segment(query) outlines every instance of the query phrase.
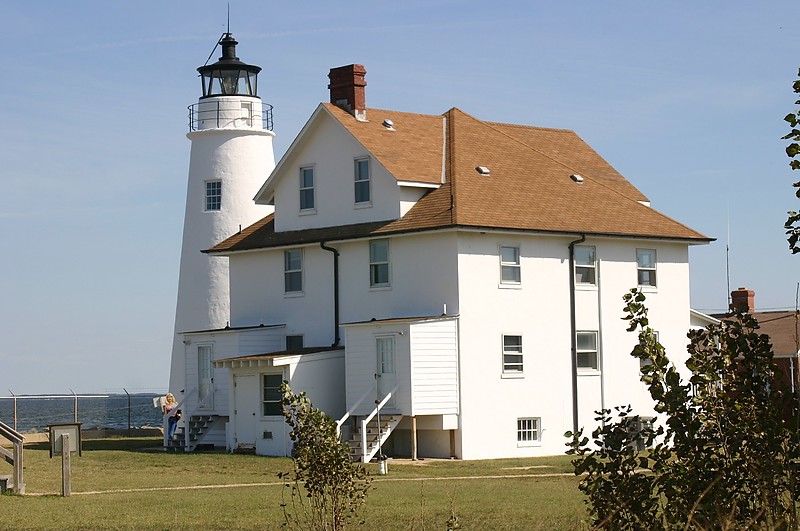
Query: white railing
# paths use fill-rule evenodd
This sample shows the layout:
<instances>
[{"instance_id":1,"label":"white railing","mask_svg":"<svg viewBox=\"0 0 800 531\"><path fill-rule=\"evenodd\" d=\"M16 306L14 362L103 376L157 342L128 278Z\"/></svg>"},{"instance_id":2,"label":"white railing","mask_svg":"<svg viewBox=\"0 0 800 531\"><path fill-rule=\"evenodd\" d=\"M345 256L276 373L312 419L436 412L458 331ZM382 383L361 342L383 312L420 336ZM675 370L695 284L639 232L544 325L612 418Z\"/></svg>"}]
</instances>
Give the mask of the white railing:
<instances>
[{"instance_id":1,"label":"white railing","mask_svg":"<svg viewBox=\"0 0 800 531\"><path fill-rule=\"evenodd\" d=\"M376 399L377 404L374 410L366 417L361 422L361 440L363 455L363 461L367 463L370 453L367 444L367 428L368 424L380 411L392 397L399 387L398 383L379 403ZM378 424L377 445L379 448L382 444L381 438L382 436L382 428L379 422Z\"/></svg>"},{"instance_id":2,"label":"white railing","mask_svg":"<svg viewBox=\"0 0 800 531\"><path fill-rule=\"evenodd\" d=\"M347 420L364 401L368 397L376 392L377 382L375 382L356 402L344 415L343 417L336 422L336 431L337 437L341 438L341 427Z\"/></svg>"}]
</instances>

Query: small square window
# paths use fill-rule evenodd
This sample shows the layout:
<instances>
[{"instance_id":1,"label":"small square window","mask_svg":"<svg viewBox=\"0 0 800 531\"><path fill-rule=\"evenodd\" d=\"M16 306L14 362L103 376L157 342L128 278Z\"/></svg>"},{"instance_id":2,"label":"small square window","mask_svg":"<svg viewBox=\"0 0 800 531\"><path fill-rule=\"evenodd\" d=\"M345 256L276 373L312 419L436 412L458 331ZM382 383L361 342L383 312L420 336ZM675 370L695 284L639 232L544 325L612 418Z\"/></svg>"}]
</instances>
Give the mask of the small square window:
<instances>
[{"instance_id":1,"label":"small square window","mask_svg":"<svg viewBox=\"0 0 800 531\"><path fill-rule=\"evenodd\" d=\"M205 207L206 211L217 211L221 210L222 183L218 180L205 182L206 192L206 198Z\"/></svg>"},{"instance_id":2,"label":"small square window","mask_svg":"<svg viewBox=\"0 0 800 531\"><path fill-rule=\"evenodd\" d=\"M281 395L280 388L283 380L281 374L265 374L263 377L263 388L262 411L263 416L273 416L282 415L283 409L281 401Z\"/></svg>"},{"instance_id":3,"label":"small square window","mask_svg":"<svg viewBox=\"0 0 800 531\"><path fill-rule=\"evenodd\" d=\"M287 352L295 352L300 350L304 347L303 340L303 335L287 335L285 347Z\"/></svg>"},{"instance_id":4,"label":"small square window","mask_svg":"<svg viewBox=\"0 0 800 531\"><path fill-rule=\"evenodd\" d=\"M519 446L532 445L541 442L541 419L537 417L535 418L517 418L517 441Z\"/></svg>"},{"instance_id":5,"label":"small square window","mask_svg":"<svg viewBox=\"0 0 800 531\"><path fill-rule=\"evenodd\" d=\"M371 198L370 181L370 177L369 158L355 160L355 182L354 186L355 202L357 204L370 202Z\"/></svg>"},{"instance_id":6,"label":"small square window","mask_svg":"<svg viewBox=\"0 0 800 531\"><path fill-rule=\"evenodd\" d=\"M503 335L503 373L519 373L523 372L523 361L522 340L522 336L514 335Z\"/></svg>"},{"instance_id":7,"label":"small square window","mask_svg":"<svg viewBox=\"0 0 800 531\"><path fill-rule=\"evenodd\" d=\"M576 284L581 284L596 285L596 268L595 247L591 246L576 246L574 249L575 271L575 280Z\"/></svg>"},{"instance_id":8,"label":"small square window","mask_svg":"<svg viewBox=\"0 0 800 531\"><path fill-rule=\"evenodd\" d=\"M299 190L300 196L300 210L311 210L315 208L315 195L314 170L312 167L300 168L300 186Z\"/></svg>"},{"instance_id":9,"label":"small square window","mask_svg":"<svg viewBox=\"0 0 800 531\"><path fill-rule=\"evenodd\" d=\"M592 370L599 370L599 365L597 343L597 331L589 331L587 332L577 332L577 366L579 369Z\"/></svg>"},{"instance_id":10,"label":"small square window","mask_svg":"<svg viewBox=\"0 0 800 531\"><path fill-rule=\"evenodd\" d=\"M303 292L302 263L302 250L296 249L294 250L288 250L284 252L284 266L285 292L290 293Z\"/></svg>"},{"instance_id":11,"label":"small square window","mask_svg":"<svg viewBox=\"0 0 800 531\"><path fill-rule=\"evenodd\" d=\"M521 280L520 251L519 246L500 246L501 281L501 283L508 284L520 284Z\"/></svg>"},{"instance_id":12,"label":"small square window","mask_svg":"<svg viewBox=\"0 0 800 531\"><path fill-rule=\"evenodd\" d=\"M639 286L645 286L656 287L656 249L636 249L637 267L637 281Z\"/></svg>"},{"instance_id":13,"label":"small square window","mask_svg":"<svg viewBox=\"0 0 800 531\"><path fill-rule=\"evenodd\" d=\"M385 287L390 286L389 269L389 244L388 240L376 240L370 242L370 287Z\"/></svg>"}]
</instances>

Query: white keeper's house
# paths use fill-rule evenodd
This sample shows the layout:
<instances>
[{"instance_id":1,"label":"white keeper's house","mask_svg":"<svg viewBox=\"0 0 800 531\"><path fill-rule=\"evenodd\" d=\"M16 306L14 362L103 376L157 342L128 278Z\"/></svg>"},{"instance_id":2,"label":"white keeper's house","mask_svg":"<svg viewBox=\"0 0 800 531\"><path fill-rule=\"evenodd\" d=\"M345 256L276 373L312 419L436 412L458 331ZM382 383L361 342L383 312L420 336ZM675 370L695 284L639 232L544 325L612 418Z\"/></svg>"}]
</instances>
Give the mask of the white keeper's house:
<instances>
[{"instance_id":1,"label":"white keeper's house","mask_svg":"<svg viewBox=\"0 0 800 531\"><path fill-rule=\"evenodd\" d=\"M652 412L651 402L639 377L639 361L629 356L636 339L622 319L622 295L636 285L646 291L651 323L669 352L684 352L690 327L688 246L709 243L709 238L654 210L646 197L572 131L483 121L455 108L434 116L365 107L365 67L350 65L330 70L330 103L319 104L282 159L247 198L271 213L205 249L204 259L227 259L229 270L229 316L224 326L177 329L188 450L199 444L215 444L266 455L288 455L292 447L280 410L278 387L284 379L339 422L358 459L370 460L381 441L384 455L477 459L561 454L565 451L564 433L578 426L593 427L595 409L630 403L638 413ZM205 216L223 216L228 190L223 183L221 211L204 211ZM204 185L214 174L197 181L199 193L218 193Z\"/></svg>"}]
</instances>

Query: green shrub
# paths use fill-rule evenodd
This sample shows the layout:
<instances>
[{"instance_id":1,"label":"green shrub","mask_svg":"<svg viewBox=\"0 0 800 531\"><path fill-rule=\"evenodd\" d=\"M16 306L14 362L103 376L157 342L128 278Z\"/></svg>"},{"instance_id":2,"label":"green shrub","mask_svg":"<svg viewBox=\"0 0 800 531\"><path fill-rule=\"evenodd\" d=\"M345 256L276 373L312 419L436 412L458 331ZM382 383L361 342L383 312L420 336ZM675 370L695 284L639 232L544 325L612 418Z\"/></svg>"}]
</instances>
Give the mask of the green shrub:
<instances>
[{"instance_id":1,"label":"green shrub","mask_svg":"<svg viewBox=\"0 0 800 531\"><path fill-rule=\"evenodd\" d=\"M314 407L305 393L294 394L285 382L281 386L283 414L291 429L290 436L294 444L292 455L294 466L292 472L278 474L280 478L286 480L285 488L290 492L289 501L285 495L282 505L285 519L284 528L342 531L356 517L365 503L370 484L370 479L363 465L351 461L348 447L340 441L334 421L322 411Z\"/></svg>"},{"instance_id":2,"label":"green shrub","mask_svg":"<svg viewBox=\"0 0 800 531\"><path fill-rule=\"evenodd\" d=\"M691 331L687 367L691 372L690 382L683 381L649 326L644 294L635 289L624 297L630 332L639 329L639 342L631 354L642 361L641 379L646 385L665 424L655 429L631 430L631 407L624 407L598 412L599 427L592 433L594 449L581 431L567 434L576 474L586 474L578 486L586 494L593 525L615 529L672 528L732 529L745 528L796 528L793 465L799 453L793 397L782 388L768 336L757 333L758 323L750 314L736 314L702 330ZM654 446L648 451L637 451L637 441Z\"/></svg>"}]
</instances>

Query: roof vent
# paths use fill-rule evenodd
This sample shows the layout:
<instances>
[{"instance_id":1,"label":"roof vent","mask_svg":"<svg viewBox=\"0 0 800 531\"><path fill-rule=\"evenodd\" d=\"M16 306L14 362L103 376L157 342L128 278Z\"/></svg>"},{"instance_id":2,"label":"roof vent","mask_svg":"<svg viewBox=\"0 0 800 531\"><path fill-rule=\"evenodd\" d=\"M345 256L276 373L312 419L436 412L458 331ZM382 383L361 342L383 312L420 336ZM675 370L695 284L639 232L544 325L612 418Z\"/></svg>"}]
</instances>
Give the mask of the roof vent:
<instances>
[{"instance_id":1,"label":"roof vent","mask_svg":"<svg viewBox=\"0 0 800 531\"><path fill-rule=\"evenodd\" d=\"M482 166L478 166L474 169L481 175L487 176L490 175L490 171L488 167Z\"/></svg>"},{"instance_id":2,"label":"roof vent","mask_svg":"<svg viewBox=\"0 0 800 531\"><path fill-rule=\"evenodd\" d=\"M383 126L388 130L394 131L394 124L392 120L388 119L384 119L382 123Z\"/></svg>"},{"instance_id":3,"label":"roof vent","mask_svg":"<svg viewBox=\"0 0 800 531\"><path fill-rule=\"evenodd\" d=\"M573 174L569 176L574 182L578 184L582 184L584 181L584 177L578 174Z\"/></svg>"}]
</instances>

